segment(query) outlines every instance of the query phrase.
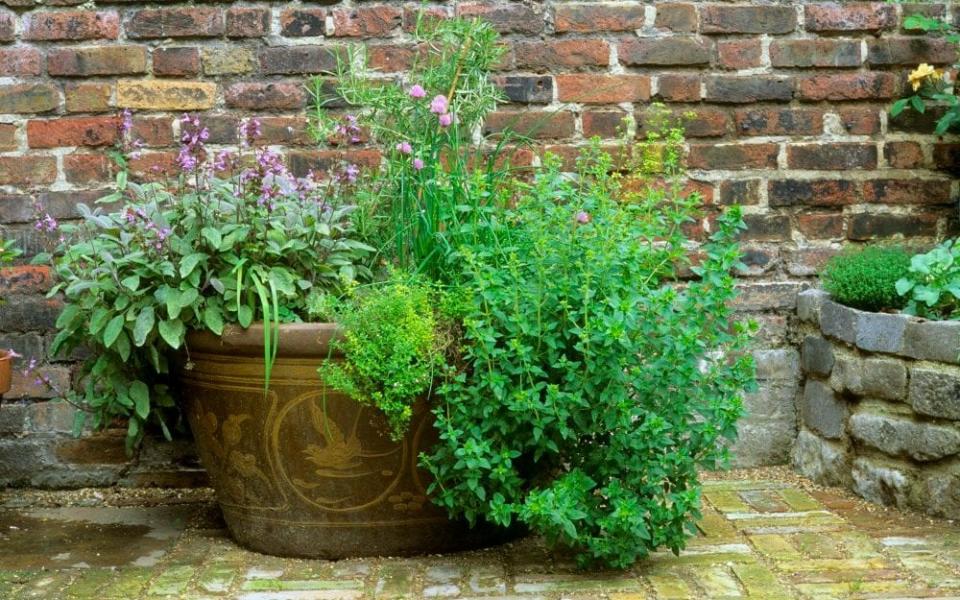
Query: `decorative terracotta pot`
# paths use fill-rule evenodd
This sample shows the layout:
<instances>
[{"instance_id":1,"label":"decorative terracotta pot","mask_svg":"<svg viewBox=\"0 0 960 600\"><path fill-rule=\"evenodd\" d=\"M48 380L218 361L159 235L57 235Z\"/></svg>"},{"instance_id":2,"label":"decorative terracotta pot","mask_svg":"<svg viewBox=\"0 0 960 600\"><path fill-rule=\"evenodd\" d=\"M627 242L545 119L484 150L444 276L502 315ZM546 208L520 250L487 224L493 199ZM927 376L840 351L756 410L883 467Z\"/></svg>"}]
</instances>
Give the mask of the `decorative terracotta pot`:
<instances>
[{"instance_id":1,"label":"decorative terracotta pot","mask_svg":"<svg viewBox=\"0 0 960 600\"><path fill-rule=\"evenodd\" d=\"M417 467L418 454L437 439L427 406L416 406L408 435L398 443L391 440L386 420L378 410L363 406L323 384L316 370L320 363L330 359L330 340L339 333L335 324L283 324L280 330L278 356L272 371L268 394L264 395L263 327L257 324L246 330L229 326L221 336L194 332L187 336L189 359L179 374L181 393L201 458L208 471L231 535L242 545L267 554L334 559L354 556L419 554L454 551L501 541L505 535L501 530L469 529L465 523L451 520L427 498L425 473Z\"/></svg>"},{"instance_id":2,"label":"decorative terracotta pot","mask_svg":"<svg viewBox=\"0 0 960 600\"><path fill-rule=\"evenodd\" d=\"M2 396L9 391L11 387L13 354L11 350L0 350L0 396Z\"/></svg>"}]
</instances>

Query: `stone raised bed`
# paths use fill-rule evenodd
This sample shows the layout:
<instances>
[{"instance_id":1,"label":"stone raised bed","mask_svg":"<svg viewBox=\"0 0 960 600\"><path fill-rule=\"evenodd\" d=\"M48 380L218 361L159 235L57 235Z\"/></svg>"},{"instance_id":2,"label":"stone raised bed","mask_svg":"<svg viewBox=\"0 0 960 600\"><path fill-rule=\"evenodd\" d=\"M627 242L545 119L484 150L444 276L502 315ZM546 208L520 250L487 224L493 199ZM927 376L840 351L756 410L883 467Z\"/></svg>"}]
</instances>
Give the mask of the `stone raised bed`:
<instances>
[{"instance_id":1,"label":"stone raised bed","mask_svg":"<svg viewBox=\"0 0 960 600\"><path fill-rule=\"evenodd\" d=\"M800 473L824 484L845 486L868 500L952 518L960 518L960 322L921 320L907 315L863 312L835 303L822 290L807 290L799 295L798 310L803 390L800 402L800 430L793 452L793 463Z\"/></svg>"}]
</instances>

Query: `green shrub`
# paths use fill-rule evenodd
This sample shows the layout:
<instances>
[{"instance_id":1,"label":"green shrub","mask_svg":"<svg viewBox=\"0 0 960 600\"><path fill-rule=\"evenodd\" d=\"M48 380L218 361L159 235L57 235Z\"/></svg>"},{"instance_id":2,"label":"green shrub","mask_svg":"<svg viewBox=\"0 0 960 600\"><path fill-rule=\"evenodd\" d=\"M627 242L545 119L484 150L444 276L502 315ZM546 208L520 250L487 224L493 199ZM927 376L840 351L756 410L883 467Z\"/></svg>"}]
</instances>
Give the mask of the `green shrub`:
<instances>
[{"instance_id":1,"label":"green shrub","mask_svg":"<svg viewBox=\"0 0 960 600\"><path fill-rule=\"evenodd\" d=\"M934 319L960 319L960 243L956 240L948 240L927 253L919 254L912 257L908 273L896 283L896 289L908 301L905 308L906 313Z\"/></svg>"},{"instance_id":2,"label":"green shrub","mask_svg":"<svg viewBox=\"0 0 960 600\"><path fill-rule=\"evenodd\" d=\"M862 249L843 252L828 261L821 274L821 280L824 288L839 303L862 310L877 311L888 309L902 309L906 304L906 300L896 290L896 282L906 276L910 267L910 254L901 247L868 246Z\"/></svg>"}]
</instances>

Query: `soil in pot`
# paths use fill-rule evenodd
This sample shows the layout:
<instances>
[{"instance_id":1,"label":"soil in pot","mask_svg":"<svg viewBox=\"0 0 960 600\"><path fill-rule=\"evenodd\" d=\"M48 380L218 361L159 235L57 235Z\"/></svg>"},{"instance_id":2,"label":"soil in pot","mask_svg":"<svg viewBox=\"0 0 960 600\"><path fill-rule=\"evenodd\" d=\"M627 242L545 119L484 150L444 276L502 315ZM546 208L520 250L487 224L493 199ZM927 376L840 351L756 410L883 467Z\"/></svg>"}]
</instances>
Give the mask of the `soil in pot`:
<instances>
[{"instance_id":1,"label":"soil in pot","mask_svg":"<svg viewBox=\"0 0 960 600\"><path fill-rule=\"evenodd\" d=\"M398 442L391 440L386 419L374 408L364 407L339 392L324 386L316 371L321 361L329 359L329 341L338 332L334 324L282 324L278 357L272 371L269 391L264 397L263 329L255 325L247 330L228 328L221 337L199 332L188 336L189 362L179 375L181 393L202 461L208 471L233 538L245 546L267 554L334 559L356 556L403 555L457 551L504 541L508 533L495 528L469 528L466 523L448 519L446 512L432 504L427 496L427 474L417 467L418 455L436 440L432 417L426 405L417 405L408 435Z\"/></svg>"}]
</instances>

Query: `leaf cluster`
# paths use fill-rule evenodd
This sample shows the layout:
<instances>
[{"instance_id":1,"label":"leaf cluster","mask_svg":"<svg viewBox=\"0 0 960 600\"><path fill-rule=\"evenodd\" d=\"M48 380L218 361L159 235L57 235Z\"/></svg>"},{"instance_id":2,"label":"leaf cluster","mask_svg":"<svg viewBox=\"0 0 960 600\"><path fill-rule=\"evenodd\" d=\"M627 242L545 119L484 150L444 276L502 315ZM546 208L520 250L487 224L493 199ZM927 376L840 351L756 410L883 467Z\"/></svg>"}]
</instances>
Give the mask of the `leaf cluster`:
<instances>
[{"instance_id":1,"label":"leaf cluster","mask_svg":"<svg viewBox=\"0 0 960 600\"><path fill-rule=\"evenodd\" d=\"M907 299L905 313L933 319L960 319L960 240L947 240L929 252L915 255L911 258L908 271L903 278L896 282L896 291Z\"/></svg>"}]
</instances>

